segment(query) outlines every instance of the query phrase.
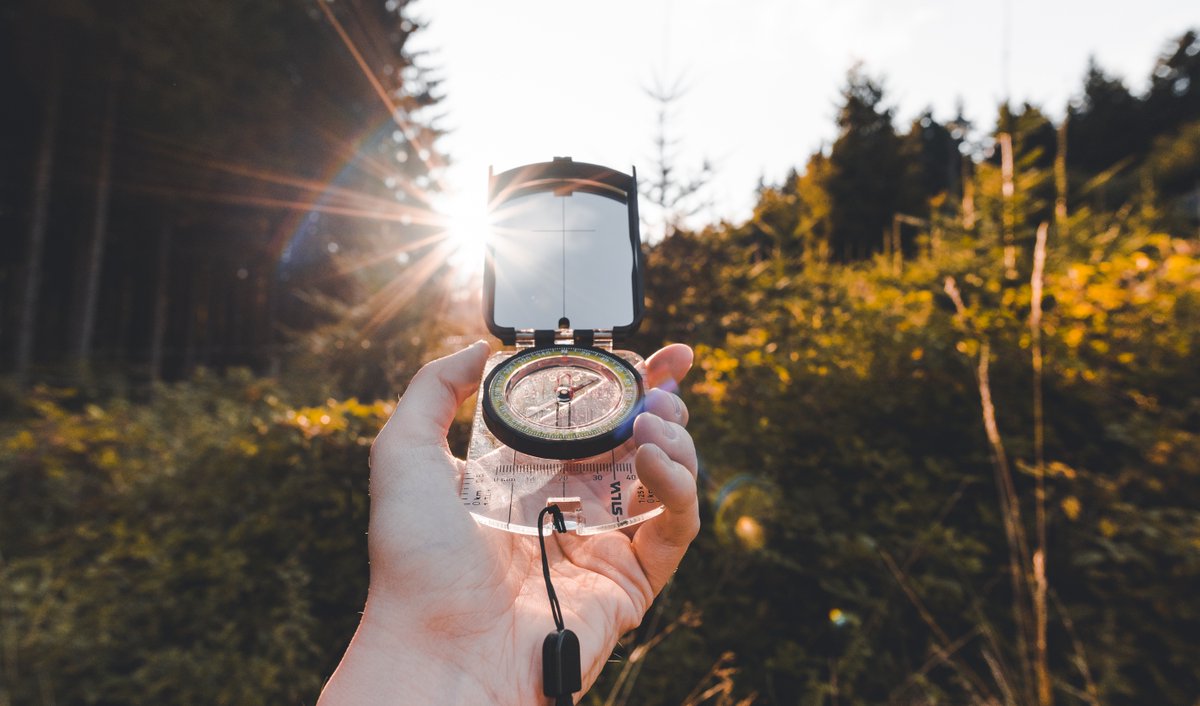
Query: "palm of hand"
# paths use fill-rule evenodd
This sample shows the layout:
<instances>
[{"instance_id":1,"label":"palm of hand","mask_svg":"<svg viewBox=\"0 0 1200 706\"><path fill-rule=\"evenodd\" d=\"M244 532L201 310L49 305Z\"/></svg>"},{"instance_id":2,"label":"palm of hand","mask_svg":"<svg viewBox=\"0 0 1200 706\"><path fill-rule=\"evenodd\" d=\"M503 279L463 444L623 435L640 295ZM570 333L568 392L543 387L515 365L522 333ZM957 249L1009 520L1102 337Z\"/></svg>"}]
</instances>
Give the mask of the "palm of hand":
<instances>
[{"instance_id":1,"label":"palm of hand","mask_svg":"<svg viewBox=\"0 0 1200 706\"><path fill-rule=\"evenodd\" d=\"M457 503L455 521L437 520L426 512L408 512L403 523L379 528L372 519L371 538L372 590L368 614L377 615L380 604L404 606L405 613L420 615L420 620L403 628L410 638L437 644L438 658L457 664L464 674L483 672L494 676L488 687L487 703L537 703L542 697L541 644L546 635L554 631L536 538L479 527ZM547 534L546 545L554 584L567 626L579 637L585 689L594 681L620 635L636 626L657 592L640 564L631 539L619 531L584 538L569 534ZM415 451L431 475L459 464L442 447ZM378 500L373 500L372 517L378 513ZM436 466L427 462L440 455Z\"/></svg>"}]
</instances>

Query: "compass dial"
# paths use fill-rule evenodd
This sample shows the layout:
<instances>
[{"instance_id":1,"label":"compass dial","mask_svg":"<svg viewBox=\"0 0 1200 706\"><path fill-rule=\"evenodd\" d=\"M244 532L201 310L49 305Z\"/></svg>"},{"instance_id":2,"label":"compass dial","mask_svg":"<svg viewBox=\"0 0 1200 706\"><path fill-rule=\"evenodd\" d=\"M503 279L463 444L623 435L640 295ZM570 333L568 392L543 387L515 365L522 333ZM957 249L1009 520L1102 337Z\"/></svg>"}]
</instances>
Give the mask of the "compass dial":
<instances>
[{"instance_id":1,"label":"compass dial","mask_svg":"<svg viewBox=\"0 0 1200 706\"><path fill-rule=\"evenodd\" d=\"M483 420L498 439L518 451L543 458L580 459L603 453L623 443L632 434L632 421L642 407L643 387L641 377L628 362L604 350L572 346L555 346L521 351L494 368L484 383Z\"/></svg>"}]
</instances>

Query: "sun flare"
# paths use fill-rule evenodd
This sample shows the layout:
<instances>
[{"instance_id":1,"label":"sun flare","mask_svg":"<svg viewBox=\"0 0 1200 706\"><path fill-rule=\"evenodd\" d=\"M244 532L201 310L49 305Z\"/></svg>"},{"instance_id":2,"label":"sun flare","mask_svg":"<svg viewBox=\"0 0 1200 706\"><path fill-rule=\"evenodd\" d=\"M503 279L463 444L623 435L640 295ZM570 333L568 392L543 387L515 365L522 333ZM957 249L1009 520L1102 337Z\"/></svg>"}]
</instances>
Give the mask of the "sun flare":
<instances>
[{"instance_id":1,"label":"sun flare","mask_svg":"<svg viewBox=\"0 0 1200 706\"><path fill-rule=\"evenodd\" d=\"M448 261L464 281L482 274L487 236L490 224L485 195L460 191L447 195L436 202L435 207L444 219L446 239L451 249Z\"/></svg>"}]
</instances>

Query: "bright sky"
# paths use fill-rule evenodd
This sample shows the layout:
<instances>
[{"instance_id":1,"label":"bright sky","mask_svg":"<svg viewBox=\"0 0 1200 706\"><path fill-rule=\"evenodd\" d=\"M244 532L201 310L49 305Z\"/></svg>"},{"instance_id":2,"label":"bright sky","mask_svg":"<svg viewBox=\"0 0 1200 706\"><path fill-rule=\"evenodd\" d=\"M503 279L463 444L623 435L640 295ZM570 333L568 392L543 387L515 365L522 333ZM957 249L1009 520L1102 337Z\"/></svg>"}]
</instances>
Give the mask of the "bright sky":
<instances>
[{"instance_id":1,"label":"bright sky","mask_svg":"<svg viewBox=\"0 0 1200 706\"><path fill-rule=\"evenodd\" d=\"M500 170L561 155L627 170L636 164L644 178L652 172L657 105L644 91L657 77L682 78L689 91L677 103L668 128L679 141L678 165L686 171L709 159L716 168L702 220L748 217L759 177L776 184L812 151L832 141L838 92L849 66L861 60L871 75L884 77L887 96L903 126L929 104L940 121L951 118L960 97L975 124L989 128L1005 90L1005 27L1010 25L1008 83L1014 101L1031 101L1057 117L1080 86L1089 54L1140 91L1165 42L1200 24L1200 4L1193 0L1086 1L1026 0L1005 0L742 0L608 0L602 3L574 0L425 0L412 6L416 16L430 22L413 45L431 52L424 60L442 77L444 126L452 131L439 143L455 163L446 176L460 203L483 203L489 163Z\"/></svg>"}]
</instances>

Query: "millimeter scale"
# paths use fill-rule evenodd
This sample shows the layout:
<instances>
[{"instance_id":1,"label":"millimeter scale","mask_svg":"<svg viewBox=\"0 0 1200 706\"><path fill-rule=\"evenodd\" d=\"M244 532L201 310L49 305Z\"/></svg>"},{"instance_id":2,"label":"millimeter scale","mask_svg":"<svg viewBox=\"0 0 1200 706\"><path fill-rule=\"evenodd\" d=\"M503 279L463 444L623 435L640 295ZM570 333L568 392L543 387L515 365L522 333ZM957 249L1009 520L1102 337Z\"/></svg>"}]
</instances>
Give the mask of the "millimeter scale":
<instances>
[{"instance_id":1,"label":"millimeter scale","mask_svg":"<svg viewBox=\"0 0 1200 706\"><path fill-rule=\"evenodd\" d=\"M633 422L644 406L643 360L637 353L613 348L636 330L644 310L643 265L638 222L636 176L563 157L490 175L489 222L484 273L484 317L490 331L507 347L487 359L479 392L459 498L481 525L521 534L539 535L539 514L550 504L562 510L567 530L586 536L636 525L663 512L662 504L638 479L634 463Z\"/></svg>"}]
</instances>

